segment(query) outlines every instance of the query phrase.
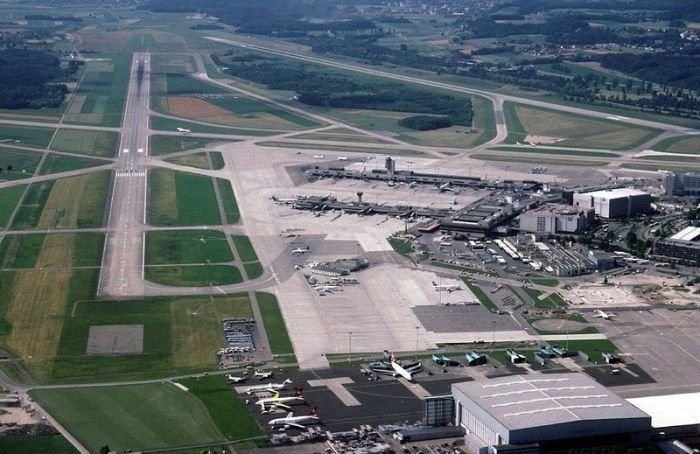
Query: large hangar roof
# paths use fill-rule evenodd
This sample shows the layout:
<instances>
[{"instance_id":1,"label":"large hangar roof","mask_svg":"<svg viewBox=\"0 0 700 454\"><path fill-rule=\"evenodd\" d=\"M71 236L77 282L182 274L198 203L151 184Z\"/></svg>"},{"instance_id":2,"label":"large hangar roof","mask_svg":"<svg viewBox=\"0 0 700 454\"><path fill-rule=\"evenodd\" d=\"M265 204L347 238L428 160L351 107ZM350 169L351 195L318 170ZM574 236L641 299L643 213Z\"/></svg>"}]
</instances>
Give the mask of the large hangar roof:
<instances>
[{"instance_id":1,"label":"large hangar roof","mask_svg":"<svg viewBox=\"0 0 700 454\"><path fill-rule=\"evenodd\" d=\"M618 396L583 373L563 373L558 374L511 376L494 379L453 384L453 390L460 391L510 430L530 428L586 420L649 418L647 414Z\"/></svg>"},{"instance_id":2,"label":"large hangar roof","mask_svg":"<svg viewBox=\"0 0 700 454\"><path fill-rule=\"evenodd\" d=\"M611 199L622 198L626 198L632 196L648 195L648 193L632 188L616 188L618 189L603 190L585 193L585 195L590 196L596 198Z\"/></svg>"},{"instance_id":3,"label":"large hangar roof","mask_svg":"<svg viewBox=\"0 0 700 454\"><path fill-rule=\"evenodd\" d=\"M640 409L652 416L652 427L657 428L662 428L678 426L695 425L700 425L700 393L688 393L684 394L679 394L633 398L627 400Z\"/></svg>"},{"instance_id":4,"label":"large hangar roof","mask_svg":"<svg viewBox=\"0 0 700 454\"><path fill-rule=\"evenodd\" d=\"M674 240L681 241L694 241L700 237L700 227L689 226L678 232L668 239Z\"/></svg>"}]
</instances>

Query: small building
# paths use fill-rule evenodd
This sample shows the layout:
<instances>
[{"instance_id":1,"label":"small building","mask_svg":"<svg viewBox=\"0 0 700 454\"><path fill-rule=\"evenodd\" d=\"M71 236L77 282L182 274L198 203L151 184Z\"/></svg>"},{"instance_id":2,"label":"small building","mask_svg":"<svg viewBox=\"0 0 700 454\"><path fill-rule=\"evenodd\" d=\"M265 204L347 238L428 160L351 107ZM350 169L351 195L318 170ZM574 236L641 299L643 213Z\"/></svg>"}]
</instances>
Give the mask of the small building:
<instances>
[{"instance_id":1,"label":"small building","mask_svg":"<svg viewBox=\"0 0 700 454\"><path fill-rule=\"evenodd\" d=\"M589 250L588 255L588 259L595 265L598 270L605 270L613 268L617 265L617 259L615 255L606 252L601 250Z\"/></svg>"},{"instance_id":2,"label":"small building","mask_svg":"<svg viewBox=\"0 0 700 454\"><path fill-rule=\"evenodd\" d=\"M512 349L509 349L505 351L507 355L512 364L516 364L525 363L527 362L527 358L523 355L520 354L516 352Z\"/></svg>"},{"instance_id":3,"label":"small building","mask_svg":"<svg viewBox=\"0 0 700 454\"><path fill-rule=\"evenodd\" d=\"M487 357L474 351L465 353L465 359L468 366L482 365L487 363Z\"/></svg>"},{"instance_id":4,"label":"small building","mask_svg":"<svg viewBox=\"0 0 700 454\"><path fill-rule=\"evenodd\" d=\"M580 445L584 441L587 445L600 444L647 443L651 436L651 417L583 373L555 373L543 375L532 374L511 376L452 384L452 391L456 404L455 425L466 430L465 440L468 451L477 453L501 452L500 446L508 445L505 450L528 446L536 442L541 449L563 449Z\"/></svg>"},{"instance_id":5,"label":"small building","mask_svg":"<svg viewBox=\"0 0 700 454\"><path fill-rule=\"evenodd\" d=\"M535 209L522 213L518 218L521 231L539 234L576 233L584 231L592 225L595 219L594 217L595 213L593 208L585 208L581 209L563 205L544 205Z\"/></svg>"},{"instance_id":6,"label":"small building","mask_svg":"<svg viewBox=\"0 0 700 454\"><path fill-rule=\"evenodd\" d=\"M632 188L619 188L592 192L578 193L574 194L573 199L573 206L581 209L594 208L595 214L603 218L624 218L649 211L651 208L651 194Z\"/></svg>"}]
</instances>

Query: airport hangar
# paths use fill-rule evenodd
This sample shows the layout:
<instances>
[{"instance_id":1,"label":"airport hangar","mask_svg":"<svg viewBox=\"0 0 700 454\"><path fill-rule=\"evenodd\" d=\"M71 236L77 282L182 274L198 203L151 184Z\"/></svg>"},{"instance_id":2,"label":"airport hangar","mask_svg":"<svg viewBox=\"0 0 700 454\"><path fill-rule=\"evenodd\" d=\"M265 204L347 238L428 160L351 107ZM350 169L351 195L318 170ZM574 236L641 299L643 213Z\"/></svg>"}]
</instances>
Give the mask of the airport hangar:
<instances>
[{"instance_id":1,"label":"airport hangar","mask_svg":"<svg viewBox=\"0 0 700 454\"><path fill-rule=\"evenodd\" d=\"M648 443L652 433L651 416L610 391L583 373L555 373L508 376L494 379L456 383L452 385L452 394L455 400L455 423L466 430L465 442L470 452L539 452L540 448L549 449L623 443L639 444Z\"/></svg>"}]
</instances>

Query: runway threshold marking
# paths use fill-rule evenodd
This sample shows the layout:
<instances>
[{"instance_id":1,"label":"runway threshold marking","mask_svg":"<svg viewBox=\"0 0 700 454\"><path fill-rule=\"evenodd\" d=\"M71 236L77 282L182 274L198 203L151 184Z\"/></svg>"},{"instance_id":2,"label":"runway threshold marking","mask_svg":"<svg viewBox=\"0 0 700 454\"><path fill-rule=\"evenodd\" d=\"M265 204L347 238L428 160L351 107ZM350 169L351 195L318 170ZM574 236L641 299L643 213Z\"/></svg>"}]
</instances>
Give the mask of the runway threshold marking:
<instances>
[{"instance_id":1,"label":"runway threshold marking","mask_svg":"<svg viewBox=\"0 0 700 454\"><path fill-rule=\"evenodd\" d=\"M309 385L313 387L320 386L325 386L338 397L345 406L360 406L361 404L345 387L344 385L354 383L354 381L349 377L337 377L339 378L325 379L320 379L308 380Z\"/></svg>"}]
</instances>

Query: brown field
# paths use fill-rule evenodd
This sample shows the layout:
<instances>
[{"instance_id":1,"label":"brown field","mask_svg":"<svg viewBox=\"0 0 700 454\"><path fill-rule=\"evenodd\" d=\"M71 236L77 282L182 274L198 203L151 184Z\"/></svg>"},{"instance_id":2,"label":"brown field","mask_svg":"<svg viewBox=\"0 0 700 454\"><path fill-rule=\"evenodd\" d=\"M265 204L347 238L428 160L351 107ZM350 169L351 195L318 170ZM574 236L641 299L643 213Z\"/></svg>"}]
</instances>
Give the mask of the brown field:
<instances>
[{"instance_id":1,"label":"brown field","mask_svg":"<svg viewBox=\"0 0 700 454\"><path fill-rule=\"evenodd\" d=\"M227 116L231 114L228 111L205 101L199 98L179 96L168 97L168 106L169 112L173 115L185 118L199 118L204 117Z\"/></svg>"},{"instance_id":2,"label":"brown field","mask_svg":"<svg viewBox=\"0 0 700 454\"><path fill-rule=\"evenodd\" d=\"M60 179L54 184L38 223L37 228L78 228L78 219L94 210L99 209L99 205L104 203L103 196L99 191L89 191L88 189L96 186L101 178L105 178L104 172L80 176Z\"/></svg>"},{"instance_id":3,"label":"brown field","mask_svg":"<svg viewBox=\"0 0 700 454\"><path fill-rule=\"evenodd\" d=\"M165 161L176 164L186 166L202 169L209 169L209 163L205 152L182 156L168 159Z\"/></svg>"},{"instance_id":4,"label":"brown field","mask_svg":"<svg viewBox=\"0 0 700 454\"><path fill-rule=\"evenodd\" d=\"M6 318L12 325L12 330L7 339L7 346L34 367L46 372L50 371L51 360L57 353L65 309L65 303L72 270L52 270L44 269L39 271L22 271L16 273L12 290L12 300L9 305ZM37 259L37 267L63 266L72 262L74 238L72 234L54 234L47 236Z\"/></svg>"},{"instance_id":5,"label":"brown field","mask_svg":"<svg viewBox=\"0 0 700 454\"><path fill-rule=\"evenodd\" d=\"M81 111L86 98L86 95L75 95L72 100L66 113L69 114L79 114Z\"/></svg>"}]
</instances>

